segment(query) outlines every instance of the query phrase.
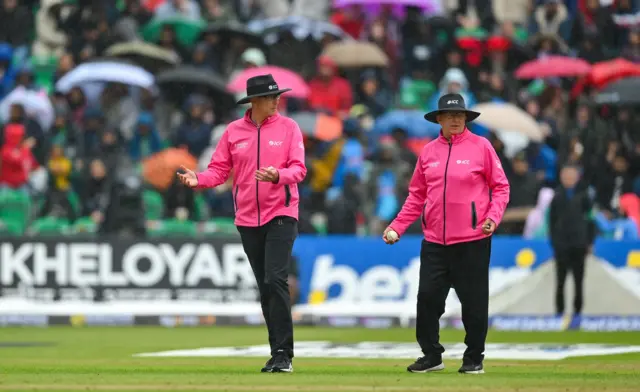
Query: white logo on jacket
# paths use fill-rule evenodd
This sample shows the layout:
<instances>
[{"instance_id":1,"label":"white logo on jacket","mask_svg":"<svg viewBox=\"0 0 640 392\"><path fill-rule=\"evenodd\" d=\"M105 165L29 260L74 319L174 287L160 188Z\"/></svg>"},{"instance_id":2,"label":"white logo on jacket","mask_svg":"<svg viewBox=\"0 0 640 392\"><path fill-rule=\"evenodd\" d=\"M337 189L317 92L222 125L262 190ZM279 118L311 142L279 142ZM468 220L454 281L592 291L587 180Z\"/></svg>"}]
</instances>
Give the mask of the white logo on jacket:
<instances>
[{"instance_id":1,"label":"white logo on jacket","mask_svg":"<svg viewBox=\"0 0 640 392\"><path fill-rule=\"evenodd\" d=\"M239 142L235 144L235 148L240 149L246 148L248 146L248 142Z\"/></svg>"},{"instance_id":2,"label":"white logo on jacket","mask_svg":"<svg viewBox=\"0 0 640 392\"><path fill-rule=\"evenodd\" d=\"M434 161L436 162L428 163L427 165L428 167L433 168L438 167L440 163L440 161Z\"/></svg>"},{"instance_id":3,"label":"white logo on jacket","mask_svg":"<svg viewBox=\"0 0 640 392\"><path fill-rule=\"evenodd\" d=\"M470 164L470 160L457 160L456 163L459 164L469 165Z\"/></svg>"},{"instance_id":4,"label":"white logo on jacket","mask_svg":"<svg viewBox=\"0 0 640 392\"><path fill-rule=\"evenodd\" d=\"M275 141L271 140L273 141L269 141L269 145L271 146L275 146L277 147L281 146L283 142L281 141Z\"/></svg>"}]
</instances>

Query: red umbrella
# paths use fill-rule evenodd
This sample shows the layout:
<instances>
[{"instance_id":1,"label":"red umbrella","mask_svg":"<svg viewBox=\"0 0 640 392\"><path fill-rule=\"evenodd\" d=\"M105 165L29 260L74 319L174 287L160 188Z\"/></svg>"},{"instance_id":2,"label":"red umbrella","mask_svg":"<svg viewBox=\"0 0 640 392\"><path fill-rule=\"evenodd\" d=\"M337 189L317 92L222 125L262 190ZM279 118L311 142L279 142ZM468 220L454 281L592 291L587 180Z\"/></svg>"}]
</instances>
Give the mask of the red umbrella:
<instances>
[{"instance_id":1,"label":"red umbrella","mask_svg":"<svg viewBox=\"0 0 640 392\"><path fill-rule=\"evenodd\" d=\"M549 56L543 58L530 61L523 64L516 70L515 74L518 79L533 79L540 78L563 77L573 77L588 74L592 66L584 60L580 59L563 56Z\"/></svg>"},{"instance_id":2,"label":"red umbrella","mask_svg":"<svg viewBox=\"0 0 640 392\"><path fill-rule=\"evenodd\" d=\"M600 89L611 83L624 78L636 76L640 76L640 66L622 58L617 58L607 61L599 62L593 65L588 75L579 80L573 88L570 96L574 99L584 92L585 87L591 86Z\"/></svg>"},{"instance_id":3,"label":"red umbrella","mask_svg":"<svg viewBox=\"0 0 640 392\"><path fill-rule=\"evenodd\" d=\"M589 79L592 85L598 88L602 88L607 84L623 78L635 76L640 76L640 65L621 58L617 58L612 60L594 64L589 75Z\"/></svg>"},{"instance_id":4,"label":"red umbrella","mask_svg":"<svg viewBox=\"0 0 640 392\"><path fill-rule=\"evenodd\" d=\"M230 82L227 87L231 92L236 93L244 92L246 88L246 82L249 78L260 75L271 74L281 88L290 88L293 90L284 94L285 95L300 98L304 98L308 97L310 90L308 85L301 76L293 71L283 68L275 66L265 66L263 67L249 68L243 71Z\"/></svg>"}]
</instances>

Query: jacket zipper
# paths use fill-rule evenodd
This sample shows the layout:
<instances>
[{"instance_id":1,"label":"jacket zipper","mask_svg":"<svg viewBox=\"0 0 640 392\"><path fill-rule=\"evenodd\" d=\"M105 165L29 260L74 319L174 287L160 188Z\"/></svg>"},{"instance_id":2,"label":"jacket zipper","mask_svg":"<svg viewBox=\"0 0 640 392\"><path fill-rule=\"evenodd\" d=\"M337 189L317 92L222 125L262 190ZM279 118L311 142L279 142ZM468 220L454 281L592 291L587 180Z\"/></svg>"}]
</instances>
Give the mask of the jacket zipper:
<instances>
[{"instance_id":1,"label":"jacket zipper","mask_svg":"<svg viewBox=\"0 0 640 392\"><path fill-rule=\"evenodd\" d=\"M237 213L238 209L238 204L237 200L239 188L239 185L236 185L236 187L234 195L234 203L236 211Z\"/></svg>"},{"instance_id":2,"label":"jacket zipper","mask_svg":"<svg viewBox=\"0 0 640 392\"><path fill-rule=\"evenodd\" d=\"M256 180L256 198L257 208L258 222L258 226L260 226L261 215L260 211L259 196L259 182L260 181ZM257 170L260 170L260 128L261 128L258 124L257 127L258 138L257 147Z\"/></svg>"},{"instance_id":3,"label":"jacket zipper","mask_svg":"<svg viewBox=\"0 0 640 392\"><path fill-rule=\"evenodd\" d=\"M290 190L289 185L285 185L284 187L285 193L285 207L289 207L291 198L291 194Z\"/></svg>"},{"instance_id":4,"label":"jacket zipper","mask_svg":"<svg viewBox=\"0 0 640 392\"><path fill-rule=\"evenodd\" d=\"M446 245L446 193L447 179L448 165L451 153L452 148L452 144L449 140L449 146L448 155L445 167L444 178L443 201L443 244Z\"/></svg>"}]
</instances>

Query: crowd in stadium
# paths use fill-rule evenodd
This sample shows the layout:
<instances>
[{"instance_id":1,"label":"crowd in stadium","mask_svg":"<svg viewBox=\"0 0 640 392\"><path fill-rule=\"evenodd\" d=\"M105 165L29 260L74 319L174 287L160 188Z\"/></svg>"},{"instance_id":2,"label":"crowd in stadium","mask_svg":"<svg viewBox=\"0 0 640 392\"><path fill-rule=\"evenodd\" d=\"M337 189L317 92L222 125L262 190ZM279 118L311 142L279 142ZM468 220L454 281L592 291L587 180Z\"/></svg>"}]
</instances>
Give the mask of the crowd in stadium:
<instances>
[{"instance_id":1,"label":"crowd in stadium","mask_svg":"<svg viewBox=\"0 0 640 392\"><path fill-rule=\"evenodd\" d=\"M196 192L177 183L175 172L180 164L203 170L228 122L241 116L246 107L233 105L252 69L268 67L280 84L295 89L282 98L280 111L297 120L305 136L308 174L302 186L300 232L305 233L378 234L397 213L408 193L407 185L421 147L440 131L422 118L445 92L460 92L470 108L480 105L486 110L470 130L491 139L511 182L510 205L498 233L545 237L547 210L557 185L559 168L570 163L581 166L581 186L588 188L596 206L592 214L600 235L612 238L637 238L640 225L640 118L635 111L640 101L632 89L640 88L640 14L635 0L447 0L397 1L403 5L387 6L385 1L313 0L123 0L110 2L86 0L1 1L0 8L0 143L0 228L8 234L119 232L128 228L136 233L213 233L233 230L234 200L230 186ZM421 233L419 221L410 232Z\"/></svg>"}]
</instances>

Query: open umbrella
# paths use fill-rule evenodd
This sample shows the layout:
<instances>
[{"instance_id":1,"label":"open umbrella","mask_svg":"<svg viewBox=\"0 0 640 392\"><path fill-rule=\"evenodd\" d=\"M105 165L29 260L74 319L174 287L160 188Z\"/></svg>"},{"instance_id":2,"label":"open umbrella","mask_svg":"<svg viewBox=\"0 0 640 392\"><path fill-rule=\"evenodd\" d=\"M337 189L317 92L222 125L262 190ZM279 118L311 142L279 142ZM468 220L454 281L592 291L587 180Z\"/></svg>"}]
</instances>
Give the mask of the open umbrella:
<instances>
[{"instance_id":1,"label":"open umbrella","mask_svg":"<svg viewBox=\"0 0 640 392\"><path fill-rule=\"evenodd\" d=\"M249 29L244 25L237 22L216 22L208 25L203 29L200 35L200 40L202 40L204 35L211 34L215 34L219 36L223 42L227 42L234 38L240 38L248 42L249 46L253 47L266 48L266 45L261 35Z\"/></svg>"},{"instance_id":2,"label":"open umbrella","mask_svg":"<svg viewBox=\"0 0 640 392\"><path fill-rule=\"evenodd\" d=\"M326 33L340 40L354 40L338 26L330 22L321 20L316 20L299 16L288 16L279 18L259 19L249 22L247 28L257 34L264 35L266 43L271 45L277 41L279 36L283 32L291 32L295 38L301 41L311 36L316 40L321 40Z\"/></svg>"},{"instance_id":3,"label":"open umbrella","mask_svg":"<svg viewBox=\"0 0 640 392\"><path fill-rule=\"evenodd\" d=\"M168 148L147 158L142 161L142 174L146 182L152 185L155 189L162 190L166 190L172 183L180 166L183 165L191 170L197 170L197 161L186 149L176 148Z\"/></svg>"},{"instance_id":4,"label":"open umbrella","mask_svg":"<svg viewBox=\"0 0 640 392\"><path fill-rule=\"evenodd\" d=\"M246 87L246 81L250 78L260 75L267 74L272 74L278 85L293 89L291 91L284 94L285 95L300 98L306 98L310 92L309 86L301 76L294 72L284 68L273 66L250 68L243 71L234 78L227 86L228 90L234 93L240 93L245 91Z\"/></svg>"},{"instance_id":5,"label":"open umbrella","mask_svg":"<svg viewBox=\"0 0 640 392\"><path fill-rule=\"evenodd\" d=\"M53 106L45 91L40 92L26 89L21 86L16 88L0 102L0 119L5 124L10 116L10 111L11 105L16 104L23 106L27 115L36 120L43 130L48 131L53 125L55 116Z\"/></svg>"},{"instance_id":6,"label":"open umbrella","mask_svg":"<svg viewBox=\"0 0 640 392\"><path fill-rule=\"evenodd\" d=\"M590 72L591 67L589 63L581 59L562 56L550 56L530 61L523 64L516 70L515 74L518 79L532 79L539 78L562 77L572 77L584 75Z\"/></svg>"},{"instance_id":7,"label":"open umbrella","mask_svg":"<svg viewBox=\"0 0 640 392\"><path fill-rule=\"evenodd\" d=\"M169 68L179 64L181 60L179 56L174 51L149 43L142 41L127 42L117 43L111 46L106 50L105 55L112 57L129 59L136 64L153 73L157 73L165 68Z\"/></svg>"},{"instance_id":8,"label":"open umbrella","mask_svg":"<svg viewBox=\"0 0 640 392\"><path fill-rule=\"evenodd\" d=\"M588 76L590 83L594 85L598 88L602 88L607 84L626 77L640 76L640 65L634 63L622 58L617 58L609 61L599 62L594 64Z\"/></svg>"},{"instance_id":9,"label":"open umbrella","mask_svg":"<svg viewBox=\"0 0 640 392\"><path fill-rule=\"evenodd\" d=\"M483 103L475 106L471 109L482 114L474 121L489 128L496 130L518 132L526 135L532 140L539 142L544 141L544 136L541 128L534 118L525 111L514 105L509 103Z\"/></svg>"},{"instance_id":10,"label":"open umbrella","mask_svg":"<svg viewBox=\"0 0 640 392\"><path fill-rule=\"evenodd\" d=\"M192 46L205 26L205 23L201 21L196 21L180 17L172 17L170 18L154 18L142 28L142 35L146 41L156 42L159 40L162 29L165 25L170 25L175 30L177 39L183 46Z\"/></svg>"},{"instance_id":11,"label":"open umbrella","mask_svg":"<svg viewBox=\"0 0 640 392\"><path fill-rule=\"evenodd\" d=\"M608 85L604 89L594 96L594 102L600 105L607 104L617 106L627 106L640 105L640 77L633 77L629 78L621 79Z\"/></svg>"},{"instance_id":12,"label":"open umbrella","mask_svg":"<svg viewBox=\"0 0 640 392\"><path fill-rule=\"evenodd\" d=\"M338 66L348 68L371 67L386 67L389 61L387 55L376 45L372 43L359 41L343 41L341 42L333 42L326 47L322 54L328 56L334 60Z\"/></svg>"},{"instance_id":13,"label":"open umbrella","mask_svg":"<svg viewBox=\"0 0 640 392\"><path fill-rule=\"evenodd\" d=\"M100 82L110 82L147 88L154 86L154 76L142 68L137 66L119 62L93 62L82 64L72 70L61 78L56 84L56 90L66 93L74 87L89 83Z\"/></svg>"},{"instance_id":14,"label":"open umbrella","mask_svg":"<svg viewBox=\"0 0 640 392\"><path fill-rule=\"evenodd\" d=\"M228 110L235 106L235 100L233 94L227 90L225 81L218 75L212 71L191 66L180 66L160 73L157 77L157 83L162 91L166 92L166 96L177 102L184 100L187 96L193 93L201 93L210 97L216 104L216 109Z\"/></svg>"},{"instance_id":15,"label":"open umbrella","mask_svg":"<svg viewBox=\"0 0 640 392\"><path fill-rule=\"evenodd\" d=\"M403 17L405 13L405 7L412 6L421 8L424 13L431 14L440 13L442 6L438 0L334 0L333 3L334 7L339 8L354 5L362 5L366 13L377 14L380 10L382 6L393 6L392 10L394 15L399 17Z\"/></svg>"},{"instance_id":16,"label":"open umbrella","mask_svg":"<svg viewBox=\"0 0 640 392\"><path fill-rule=\"evenodd\" d=\"M343 129L343 123L339 118L322 113L308 112L298 112L290 116L299 126L303 134L309 137L313 137L323 141L332 141L341 137Z\"/></svg>"},{"instance_id":17,"label":"open umbrella","mask_svg":"<svg viewBox=\"0 0 640 392\"><path fill-rule=\"evenodd\" d=\"M440 129L440 125L428 122L424 118L424 112L419 110L393 110L377 118L372 131L379 134L389 134L396 128L400 128L406 131L409 137L416 138L433 138L437 137Z\"/></svg>"}]
</instances>

